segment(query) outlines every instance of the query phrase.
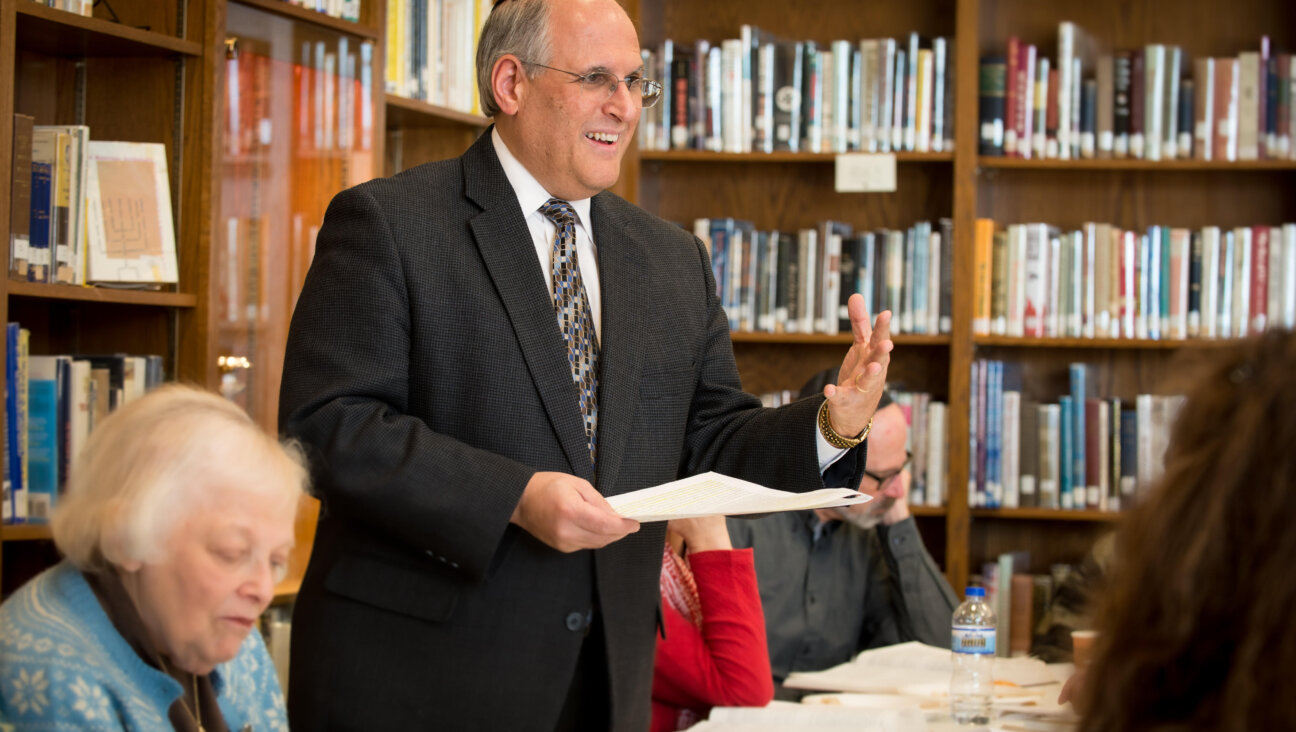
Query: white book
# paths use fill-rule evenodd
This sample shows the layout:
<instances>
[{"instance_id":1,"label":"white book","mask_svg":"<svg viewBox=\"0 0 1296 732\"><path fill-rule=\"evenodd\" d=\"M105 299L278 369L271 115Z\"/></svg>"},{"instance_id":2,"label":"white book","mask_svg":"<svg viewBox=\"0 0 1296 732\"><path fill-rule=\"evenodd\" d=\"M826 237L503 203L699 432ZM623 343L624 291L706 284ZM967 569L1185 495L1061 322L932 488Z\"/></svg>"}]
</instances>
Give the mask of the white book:
<instances>
[{"instance_id":1,"label":"white book","mask_svg":"<svg viewBox=\"0 0 1296 732\"><path fill-rule=\"evenodd\" d=\"M1032 138L1032 147L1036 158L1044 158L1048 149L1046 128L1047 118L1047 101L1049 97L1049 85L1048 81L1050 66L1050 60L1041 53L1037 60L1037 77L1033 84L1034 94L1034 107L1032 112L1035 116Z\"/></svg>"},{"instance_id":2,"label":"white book","mask_svg":"<svg viewBox=\"0 0 1296 732\"><path fill-rule=\"evenodd\" d=\"M861 113L860 128L860 149L865 152L878 152L878 142L876 138L877 118L880 107L878 93L878 39L864 39L859 42L859 50L861 57L861 71L860 86L857 92L860 98Z\"/></svg>"},{"instance_id":3,"label":"white book","mask_svg":"<svg viewBox=\"0 0 1296 732\"><path fill-rule=\"evenodd\" d=\"M1260 123L1259 112L1260 94L1264 93L1259 86L1260 56L1259 51L1244 51L1238 54L1238 73L1237 160L1256 160L1258 156L1258 132Z\"/></svg>"},{"instance_id":4,"label":"white book","mask_svg":"<svg viewBox=\"0 0 1296 732\"><path fill-rule=\"evenodd\" d=\"M1187 229L1171 229L1170 242L1170 308L1167 337L1175 339L1183 339L1187 337L1187 320L1190 254L1190 235Z\"/></svg>"},{"instance_id":5,"label":"white book","mask_svg":"<svg viewBox=\"0 0 1296 732\"><path fill-rule=\"evenodd\" d=\"M1097 273L1096 266L1098 229L1097 224L1091 222L1085 224L1083 229L1084 253L1082 287L1082 337L1094 339L1096 330L1096 306L1095 302Z\"/></svg>"},{"instance_id":6,"label":"white book","mask_svg":"<svg viewBox=\"0 0 1296 732\"><path fill-rule=\"evenodd\" d=\"M1250 296L1253 244L1251 227L1243 226L1234 229L1234 264L1231 320L1233 324L1233 336L1244 337L1248 335L1250 322Z\"/></svg>"},{"instance_id":7,"label":"white book","mask_svg":"<svg viewBox=\"0 0 1296 732\"><path fill-rule=\"evenodd\" d=\"M1169 45L1164 47L1162 94L1163 105L1161 118L1163 131L1162 144L1162 154L1165 159L1175 159L1184 156L1179 150L1178 139L1178 117L1182 52L1178 46Z\"/></svg>"},{"instance_id":8,"label":"white book","mask_svg":"<svg viewBox=\"0 0 1296 732\"><path fill-rule=\"evenodd\" d=\"M946 245L939 231L933 231L929 238L927 278L926 290L927 294L926 315L926 332L932 334L940 333L940 285L941 253L942 247Z\"/></svg>"},{"instance_id":9,"label":"white book","mask_svg":"<svg viewBox=\"0 0 1296 732\"><path fill-rule=\"evenodd\" d=\"M927 489L925 498L927 506L940 506L944 504L945 496L946 454L946 427L946 404L933 401L928 404L927 432L926 437L928 442L926 454L927 460Z\"/></svg>"},{"instance_id":10,"label":"white book","mask_svg":"<svg viewBox=\"0 0 1296 732\"><path fill-rule=\"evenodd\" d=\"M1283 301L1282 306L1282 325L1289 329L1296 329L1296 224L1288 223L1282 226L1282 260L1281 289ZM1275 275L1271 275L1271 280L1275 279Z\"/></svg>"},{"instance_id":11,"label":"white book","mask_svg":"<svg viewBox=\"0 0 1296 732\"><path fill-rule=\"evenodd\" d=\"M916 96L914 130L915 139L914 150L918 152L930 152L932 147L932 106L934 74L933 63L933 52L929 49L922 49L918 51L917 66Z\"/></svg>"},{"instance_id":12,"label":"white book","mask_svg":"<svg viewBox=\"0 0 1296 732\"><path fill-rule=\"evenodd\" d=\"M165 146L159 143L117 142L91 141L89 145L89 166L87 184L88 253L87 282L152 283L175 283L178 279L175 240Z\"/></svg>"},{"instance_id":13,"label":"white book","mask_svg":"<svg viewBox=\"0 0 1296 732\"><path fill-rule=\"evenodd\" d=\"M895 68L897 60L897 44L894 38L883 38L878 41L879 60L878 79L878 113L875 134L877 138L877 151L888 152L892 150L895 89Z\"/></svg>"},{"instance_id":14,"label":"white book","mask_svg":"<svg viewBox=\"0 0 1296 732\"><path fill-rule=\"evenodd\" d=\"M1072 87L1079 85L1079 80L1073 77L1073 63L1075 51L1077 28L1075 24L1069 21L1063 21L1059 23L1058 40L1058 68L1059 72L1058 107L1058 122L1057 139L1059 151L1058 157L1062 159L1070 159L1072 146L1071 110L1072 100Z\"/></svg>"},{"instance_id":15,"label":"white book","mask_svg":"<svg viewBox=\"0 0 1296 732\"><path fill-rule=\"evenodd\" d=\"M1143 139L1145 159L1155 161L1162 159L1161 150L1163 135L1164 89L1165 73L1165 46L1161 44L1147 44L1144 53L1144 122Z\"/></svg>"},{"instance_id":16,"label":"white book","mask_svg":"<svg viewBox=\"0 0 1296 732\"><path fill-rule=\"evenodd\" d=\"M1038 504L1040 508L1056 509L1059 505L1058 497L1060 470L1059 466L1060 432L1060 406L1056 404L1044 404L1038 406L1038 439L1039 451Z\"/></svg>"},{"instance_id":17,"label":"white book","mask_svg":"<svg viewBox=\"0 0 1296 732\"><path fill-rule=\"evenodd\" d=\"M1121 324L1121 337L1129 339L1136 337L1136 319L1138 306L1137 297L1138 290L1136 272L1139 243L1139 236L1130 230L1126 230L1122 233L1120 250L1122 255L1120 312Z\"/></svg>"},{"instance_id":18,"label":"white book","mask_svg":"<svg viewBox=\"0 0 1296 732\"><path fill-rule=\"evenodd\" d=\"M1001 454L1002 508L1015 508L1019 507L1020 487L1019 481L1020 469L1020 423L1021 393L1016 391L1004 391L1002 395L1001 431Z\"/></svg>"},{"instance_id":19,"label":"white book","mask_svg":"<svg viewBox=\"0 0 1296 732\"><path fill-rule=\"evenodd\" d=\"M1025 273L1027 248L1026 243L1028 226L1023 224L1015 224L1008 227L1008 235L1006 335L1013 337L1022 337L1024 333L1024 318L1026 290Z\"/></svg>"},{"instance_id":20,"label":"white book","mask_svg":"<svg viewBox=\"0 0 1296 732\"><path fill-rule=\"evenodd\" d=\"M1067 335L1074 338L1083 337L1084 301L1084 275L1086 258L1083 231L1075 230L1069 236L1071 243L1070 249L1071 263L1070 269L1071 275L1068 285L1069 291L1067 311L1068 319Z\"/></svg>"},{"instance_id":21,"label":"white book","mask_svg":"<svg viewBox=\"0 0 1296 732\"><path fill-rule=\"evenodd\" d=\"M1202 248L1201 275L1201 296L1200 301L1201 315L1200 336L1207 338L1219 338L1218 320L1220 228L1215 226L1206 226L1201 231Z\"/></svg>"},{"instance_id":22,"label":"white book","mask_svg":"<svg viewBox=\"0 0 1296 732\"><path fill-rule=\"evenodd\" d=\"M1044 324L1044 336L1050 338L1062 336L1062 325L1060 316L1062 299L1061 295L1062 287L1060 281L1061 249L1062 245L1060 236L1055 235L1052 230L1048 230L1045 242L1046 247L1044 251L1046 274L1046 288Z\"/></svg>"},{"instance_id":23,"label":"white book","mask_svg":"<svg viewBox=\"0 0 1296 732\"><path fill-rule=\"evenodd\" d=\"M931 98L931 138L930 149L934 152L946 151L945 138L952 135L953 131L945 129L944 119L945 115L945 107L946 85L954 82L946 74L948 63L948 40L944 37L935 37L932 42L933 80Z\"/></svg>"}]
</instances>

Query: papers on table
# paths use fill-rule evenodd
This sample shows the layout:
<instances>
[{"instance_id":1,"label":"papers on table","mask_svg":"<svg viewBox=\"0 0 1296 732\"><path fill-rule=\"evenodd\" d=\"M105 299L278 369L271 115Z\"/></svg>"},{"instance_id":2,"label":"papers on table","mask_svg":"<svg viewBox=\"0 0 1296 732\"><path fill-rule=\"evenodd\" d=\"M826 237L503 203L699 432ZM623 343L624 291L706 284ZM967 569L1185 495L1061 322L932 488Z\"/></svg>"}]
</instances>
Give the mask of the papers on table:
<instances>
[{"instance_id":1,"label":"papers on table","mask_svg":"<svg viewBox=\"0 0 1296 732\"><path fill-rule=\"evenodd\" d=\"M844 506L866 502L870 497L852 490L839 488L797 493L773 489L713 472L709 472L693 477L610 497L607 502L622 516L644 522L715 515L732 515L766 513Z\"/></svg>"},{"instance_id":2,"label":"papers on table","mask_svg":"<svg viewBox=\"0 0 1296 732\"><path fill-rule=\"evenodd\" d=\"M701 732L788 732L792 730L851 730L855 732L928 732L926 716L916 708L866 709L840 706L810 705L774 701L764 708L738 707L717 707L710 712L709 719L689 729Z\"/></svg>"},{"instance_id":3,"label":"papers on table","mask_svg":"<svg viewBox=\"0 0 1296 732\"><path fill-rule=\"evenodd\" d=\"M950 651L916 642L911 642L863 652L852 661L823 671L791 674L785 682L786 687L838 692L807 697L804 702L858 707L865 702L860 696L897 696L912 698L916 707L929 712L944 713L949 702L948 691L952 665ZM1056 700L1062 684L1073 669L1070 664L1045 664L1037 658L994 658L993 674L995 681L992 707L999 717L1006 719L1010 716L1019 722L1031 719L1062 723L1064 727L1074 722L1074 716L1069 706L1059 705Z\"/></svg>"}]
</instances>

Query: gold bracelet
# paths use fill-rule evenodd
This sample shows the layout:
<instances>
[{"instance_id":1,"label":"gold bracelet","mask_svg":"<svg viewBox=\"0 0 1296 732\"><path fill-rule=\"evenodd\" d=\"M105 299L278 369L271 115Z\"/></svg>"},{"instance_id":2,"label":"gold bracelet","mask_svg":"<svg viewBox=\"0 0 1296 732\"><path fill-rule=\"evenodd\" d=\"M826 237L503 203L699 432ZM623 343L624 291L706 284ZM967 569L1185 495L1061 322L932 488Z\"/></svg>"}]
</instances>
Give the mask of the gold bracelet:
<instances>
[{"instance_id":1,"label":"gold bracelet","mask_svg":"<svg viewBox=\"0 0 1296 732\"><path fill-rule=\"evenodd\" d=\"M855 437L851 438L840 435L831 425L828 408L828 402L825 398L818 412L817 422L821 433L827 442L834 447L841 449L850 449L856 447L866 439L871 429L872 423L872 417L863 431Z\"/></svg>"}]
</instances>

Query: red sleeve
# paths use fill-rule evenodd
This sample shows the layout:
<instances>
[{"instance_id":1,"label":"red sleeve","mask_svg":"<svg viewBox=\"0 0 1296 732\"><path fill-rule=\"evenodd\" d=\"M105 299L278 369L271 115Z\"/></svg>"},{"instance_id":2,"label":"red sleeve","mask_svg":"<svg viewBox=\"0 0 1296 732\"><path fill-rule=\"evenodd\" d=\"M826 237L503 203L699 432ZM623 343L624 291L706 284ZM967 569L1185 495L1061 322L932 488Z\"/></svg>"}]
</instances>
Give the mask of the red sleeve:
<instances>
[{"instance_id":1,"label":"red sleeve","mask_svg":"<svg viewBox=\"0 0 1296 732\"><path fill-rule=\"evenodd\" d=\"M653 700L678 707L704 710L714 706L764 706L773 698L773 688L764 623L751 549L691 553L688 558L698 587L704 621L701 631L667 604L663 604L666 638L657 644L653 692Z\"/></svg>"}]
</instances>

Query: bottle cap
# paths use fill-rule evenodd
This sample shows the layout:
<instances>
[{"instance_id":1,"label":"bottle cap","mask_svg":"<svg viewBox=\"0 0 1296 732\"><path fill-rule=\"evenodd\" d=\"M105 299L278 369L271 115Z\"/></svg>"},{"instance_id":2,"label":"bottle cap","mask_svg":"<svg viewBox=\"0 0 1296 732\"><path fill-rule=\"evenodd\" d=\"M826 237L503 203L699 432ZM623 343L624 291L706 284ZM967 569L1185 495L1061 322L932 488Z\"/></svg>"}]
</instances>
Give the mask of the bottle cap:
<instances>
[{"instance_id":1,"label":"bottle cap","mask_svg":"<svg viewBox=\"0 0 1296 732\"><path fill-rule=\"evenodd\" d=\"M966 597L985 597L985 588L978 586L969 586L966 590Z\"/></svg>"}]
</instances>

